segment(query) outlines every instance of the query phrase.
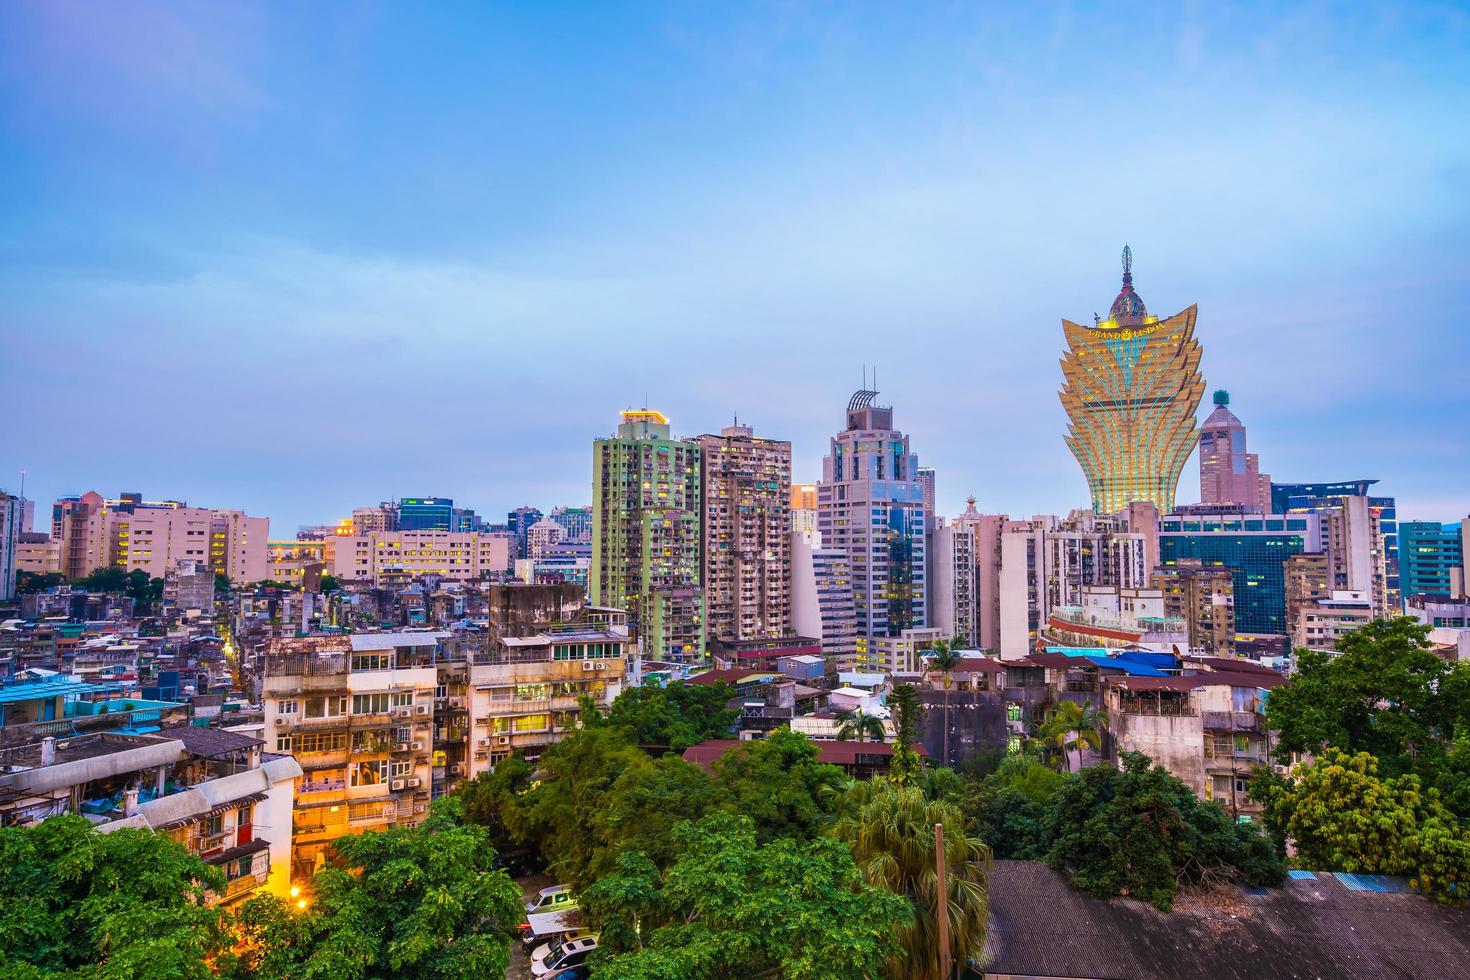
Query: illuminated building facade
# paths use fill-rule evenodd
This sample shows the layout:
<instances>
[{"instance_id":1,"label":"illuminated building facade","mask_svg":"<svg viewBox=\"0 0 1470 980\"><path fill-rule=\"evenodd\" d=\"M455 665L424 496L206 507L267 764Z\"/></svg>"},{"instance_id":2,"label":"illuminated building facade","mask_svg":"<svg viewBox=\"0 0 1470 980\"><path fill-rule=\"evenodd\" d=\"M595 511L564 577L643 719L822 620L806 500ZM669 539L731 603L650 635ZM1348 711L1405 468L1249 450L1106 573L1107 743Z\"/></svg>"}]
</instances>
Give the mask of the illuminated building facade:
<instances>
[{"instance_id":1,"label":"illuminated building facade","mask_svg":"<svg viewBox=\"0 0 1470 980\"><path fill-rule=\"evenodd\" d=\"M661 412L646 410L624 410L616 436L594 441L592 560L588 586L593 605L627 610L645 658L693 663L702 659L705 648L705 607L701 576L701 447L696 443L672 439L669 421Z\"/></svg>"},{"instance_id":2,"label":"illuminated building facade","mask_svg":"<svg viewBox=\"0 0 1470 980\"><path fill-rule=\"evenodd\" d=\"M780 637L791 632L790 552L791 442L755 437L751 428L737 423L716 434L701 435L697 440L702 449L704 587L707 613L707 632L710 639L738 641Z\"/></svg>"},{"instance_id":3,"label":"illuminated building facade","mask_svg":"<svg viewBox=\"0 0 1470 980\"><path fill-rule=\"evenodd\" d=\"M1197 439L1196 413L1205 387L1199 369L1202 350L1194 335L1197 307L1193 306L1164 320L1150 315L1132 285L1131 250L1125 247L1123 285L1106 318L1088 327L1063 319L1068 351L1061 361L1064 382L1060 397L1070 422L1066 441L1087 477L1095 513L1114 514L1136 501L1151 501L1164 514L1173 509L1179 475Z\"/></svg>"},{"instance_id":4,"label":"illuminated building facade","mask_svg":"<svg viewBox=\"0 0 1470 980\"><path fill-rule=\"evenodd\" d=\"M918 478L918 457L911 452L908 437L894 428L892 408L872 404L878 392L865 390L855 393L846 409L846 428L831 439L831 454L824 458L824 476L819 488L818 523L822 546L844 550L849 556L854 591L857 641L856 659L860 667L877 665L875 641L881 637L900 637L906 630L927 627L926 522L923 487Z\"/></svg>"}]
</instances>

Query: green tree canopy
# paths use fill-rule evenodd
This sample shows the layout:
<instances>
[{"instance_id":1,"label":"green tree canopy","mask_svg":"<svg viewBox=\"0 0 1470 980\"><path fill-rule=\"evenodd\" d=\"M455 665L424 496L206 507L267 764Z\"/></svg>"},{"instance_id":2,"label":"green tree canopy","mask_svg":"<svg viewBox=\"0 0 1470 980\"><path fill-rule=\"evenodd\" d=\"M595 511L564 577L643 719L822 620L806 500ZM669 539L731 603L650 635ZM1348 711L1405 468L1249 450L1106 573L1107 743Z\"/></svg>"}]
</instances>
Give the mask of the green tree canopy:
<instances>
[{"instance_id":1,"label":"green tree canopy","mask_svg":"<svg viewBox=\"0 0 1470 980\"><path fill-rule=\"evenodd\" d=\"M56 572L46 573L37 573L19 569L16 574L16 594L27 594L47 591L65 582L65 577Z\"/></svg>"},{"instance_id":2,"label":"green tree canopy","mask_svg":"<svg viewBox=\"0 0 1470 980\"><path fill-rule=\"evenodd\" d=\"M709 685L692 685L676 680L664 687L644 686L627 688L613 701L608 714L609 723L625 732L636 745L667 746L677 753L706 739L727 737L738 712L727 705L737 692L724 681Z\"/></svg>"},{"instance_id":3,"label":"green tree canopy","mask_svg":"<svg viewBox=\"0 0 1470 980\"><path fill-rule=\"evenodd\" d=\"M1298 669L1290 684L1272 690L1267 703L1267 724L1279 733L1278 751L1281 762L1289 762L1293 753L1316 752L1329 745L1351 754L1365 752L1374 756L1385 775L1417 772L1428 786L1441 787L1461 817L1470 817L1470 792L1463 802L1448 797L1459 782L1448 760L1456 735L1470 735L1470 665L1447 662L1427 648L1428 627L1407 618L1375 621L1341 638L1337 654L1298 650Z\"/></svg>"},{"instance_id":4,"label":"green tree canopy","mask_svg":"<svg viewBox=\"0 0 1470 980\"><path fill-rule=\"evenodd\" d=\"M1411 876L1414 886L1442 900L1465 900L1470 886L1470 829L1443 806L1435 789L1422 790L1419 777L1413 774L1391 777L1380 776L1377 760L1367 753L1352 754L1329 748L1310 765L1295 766L1290 779L1261 773L1252 785L1252 795L1264 801L1266 822L1280 840L1289 840L1295 847L1294 864L1305 869Z\"/></svg>"},{"instance_id":5,"label":"green tree canopy","mask_svg":"<svg viewBox=\"0 0 1470 980\"><path fill-rule=\"evenodd\" d=\"M1123 753L1121 770L1105 764L1089 767L1065 780L1047 815L1048 863L1067 874L1078 888L1100 897L1131 896L1170 910L1178 884L1239 880L1254 886L1279 884L1286 869L1273 847L1254 825L1237 823L1221 806L1199 800L1186 784L1140 753Z\"/></svg>"},{"instance_id":6,"label":"green tree canopy","mask_svg":"<svg viewBox=\"0 0 1470 980\"><path fill-rule=\"evenodd\" d=\"M492 864L495 856L484 828L459 824L456 798L436 804L429 820L415 828L400 827L339 838L331 845L336 861L313 876L305 912L294 911L272 895L249 900L239 915L243 968L256 980L339 980L374 977L439 978L504 975L509 962L509 941L523 916L518 886Z\"/></svg>"},{"instance_id":7,"label":"green tree canopy","mask_svg":"<svg viewBox=\"0 0 1470 980\"><path fill-rule=\"evenodd\" d=\"M124 829L102 834L80 816L57 816L30 828L0 827L0 975L8 977L137 978L208 977L210 959L228 954L230 943L221 911L203 906L204 888L223 888L221 872L204 864L168 837L147 830Z\"/></svg>"},{"instance_id":8,"label":"green tree canopy","mask_svg":"<svg viewBox=\"0 0 1470 980\"><path fill-rule=\"evenodd\" d=\"M914 686L904 684L895 687L887 700L895 721L895 744L890 773L894 781L902 785L917 785L923 772L922 759L914 747L921 740L925 709Z\"/></svg>"},{"instance_id":9,"label":"green tree canopy","mask_svg":"<svg viewBox=\"0 0 1470 980\"><path fill-rule=\"evenodd\" d=\"M587 916L611 937L632 938L633 947L598 964L592 975L599 980L721 980L732 977L837 980L880 974L895 951L894 925L907 919L904 899L864 883L846 846L832 839L778 840L761 846L751 820L732 814L712 814L697 823L681 823L673 833L679 859L658 879L651 863L631 856L587 893ZM638 934L625 925L637 915Z\"/></svg>"},{"instance_id":10,"label":"green tree canopy","mask_svg":"<svg viewBox=\"0 0 1470 980\"><path fill-rule=\"evenodd\" d=\"M810 839L819 835L832 821L832 805L829 789L846 784L845 775L840 768L818 762L819 750L806 736L783 728L773 732L765 739L744 743L726 753L712 764L714 779L728 793L722 805L733 812L751 816L760 841L783 837Z\"/></svg>"},{"instance_id":11,"label":"green tree canopy","mask_svg":"<svg viewBox=\"0 0 1470 980\"><path fill-rule=\"evenodd\" d=\"M995 771L970 786L961 805L976 833L991 849L995 857L1005 859L1039 860L1044 859L1051 846L1046 832L1048 815L1054 797L1066 780L1062 774L1028 755L1014 754L1003 759Z\"/></svg>"}]
</instances>

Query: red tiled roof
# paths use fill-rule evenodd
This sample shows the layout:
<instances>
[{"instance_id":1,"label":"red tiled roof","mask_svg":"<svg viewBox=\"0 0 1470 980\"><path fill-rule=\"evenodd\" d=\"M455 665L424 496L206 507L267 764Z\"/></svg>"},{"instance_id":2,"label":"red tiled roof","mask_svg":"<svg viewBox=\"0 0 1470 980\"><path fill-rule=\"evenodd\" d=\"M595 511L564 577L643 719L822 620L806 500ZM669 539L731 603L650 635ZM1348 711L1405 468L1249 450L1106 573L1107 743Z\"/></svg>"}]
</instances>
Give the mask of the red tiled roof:
<instances>
[{"instance_id":1,"label":"red tiled roof","mask_svg":"<svg viewBox=\"0 0 1470 980\"><path fill-rule=\"evenodd\" d=\"M723 668L710 670L687 679L684 683L691 685L700 686L712 685L722 681L735 685L747 679L771 676L785 676L773 671L757 670L747 668Z\"/></svg>"},{"instance_id":2,"label":"red tiled roof","mask_svg":"<svg viewBox=\"0 0 1470 980\"><path fill-rule=\"evenodd\" d=\"M1236 672L1217 670L1196 673L1188 676L1202 686L1215 686L1228 685L1234 687L1264 688L1271 689L1286 683L1286 678L1278 672L1272 671L1268 673L1248 672Z\"/></svg>"},{"instance_id":3,"label":"red tiled roof","mask_svg":"<svg viewBox=\"0 0 1470 980\"><path fill-rule=\"evenodd\" d=\"M1261 673L1280 677L1280 672L1247 658L1235 657L1189 656L1184 658L1186 662L1202 664L1218 671L1231 672Z\"/></svg>"},{"instance_id":4,"label":"red tiled roof","mask_svg":"<svg viewBox=\"0 0 1470 980\"><path fill-rule=\"evenodd\" d=\"M952 673L999 673L1005 669L1005 664L997 660L989 658L965 658L953 669ZM931 666L928 673L943 673Z\"/></svg>"}]
</instances>

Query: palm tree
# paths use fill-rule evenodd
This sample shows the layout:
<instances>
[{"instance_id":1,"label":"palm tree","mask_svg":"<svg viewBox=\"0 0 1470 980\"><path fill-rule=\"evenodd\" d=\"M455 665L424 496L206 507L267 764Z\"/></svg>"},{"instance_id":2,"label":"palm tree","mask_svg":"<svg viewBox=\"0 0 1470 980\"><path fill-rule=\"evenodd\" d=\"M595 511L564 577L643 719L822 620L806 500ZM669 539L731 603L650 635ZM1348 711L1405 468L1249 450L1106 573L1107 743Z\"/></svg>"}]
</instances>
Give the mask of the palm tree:
<instances>
[{"instance_id":1,"label":"palm tree","mask_svg":"<svg viewBox=\"0 0 1470 980\"><path fill-rule=\"evenodd\" d=\"M910 685L897 685L889 695L888 702L895 720L895 745L891 771L892 779L901 785L910 785L920 777L922 770L922 760L912 746L920 740L924 711L924 707L915 688Z\"/></svg>"},{"instance_id":2,"label":"palm tree","mask_svg":"<svg viewBox=\"0 0 1470 980\"><path fill-rule=\"evenodd\" d=\"M938 917L941 902L937 890L934 825L944 825L947 890L943 906L948 918L952 962L960 969L983 950L988 912L989 850L980 840L966 835L963 814L953 802L927 800L921 787L905 787L882 779L856 784L831 833L848 844L867 882L910 899L915 917L897 925L897 934L906 954L889 962L891 980L950 980L939 975Z\"/></svg>"},{"instance_id":3,"label":"palm tree","mask_svg":"<svg viewBox=\"0 0 1470 980\"><path fill-rule=\"evenodd\" d=\"M950 728L950 704L949 695L952 679L952 672L962 661L960 650L964 641L957 636L950 640L935 640L931 648L930 669L942 671L944 679L944 710L943 765L951 765L948 751Z\"/></svg>"},{"instance_id":4,"label":"palm tree","mask_svg":"<svg viewBox=\"0 0 1470 980\"><path fill-rule=\"evenodd\" d=\"M839 726L837 732L837 739L841 741L855 740L859 742L866 742L870 740L877 742L885 742L887 732L881 718L853 709L836 711Z\"/></svg>"},{"instance_id":5,"label":"palm tree","mask_svg":"<svg viewBox=\"0 0 1470 980\"><path fill-rule=\"evenodd\" d=\"M1037 730L1038 739L1050 754L1061 759L1067 771L1071 771L1071 753L1076 750L1080 767L1083 747L1090 747L1095 750L1100 746L1097 712L1093 704L1080 705L1075 702L1065 701L1053 707Z\"/></svg>"}]
</instances>

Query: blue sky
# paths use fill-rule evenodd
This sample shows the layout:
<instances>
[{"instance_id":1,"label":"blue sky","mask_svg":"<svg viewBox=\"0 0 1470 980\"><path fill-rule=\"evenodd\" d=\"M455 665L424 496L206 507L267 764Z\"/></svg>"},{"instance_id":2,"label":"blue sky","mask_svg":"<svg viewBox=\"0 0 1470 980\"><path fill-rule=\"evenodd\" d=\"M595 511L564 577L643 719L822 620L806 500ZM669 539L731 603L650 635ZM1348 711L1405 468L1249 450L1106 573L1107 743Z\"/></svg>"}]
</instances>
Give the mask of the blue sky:
<instances>
[{"instance_id":1,"label":"blue sky","mask_svg":"<svg viewBox=\"0 0 1470 980\"><path fill-rule=\"evenodd\" d=\"M1285 481L1377 477L1407 518L1454 520L1470 512L1470 21L1464 4L351 4L97 4L53 0L0 5L0 382L9 423L0 446L0 483L14 488L26 467L29 496L134 490L270 515L276 537L390 496L440 493L489 513L589 499L591 442L647 396L686 436L716 430L737 413L760 433L794 441L797 477L811 480L866 362L924 463L938 468L940 507L1030 515L1086 504L1086 483L1062 441L1059 320L1105 311L1117 289L1121 244L1133 246L1137 289L1157 315L1197 302L1207 384L1228 389L1267 471ZM1198 495L1192 459L1179 497Z\"/></svg>"}]
</instances>

